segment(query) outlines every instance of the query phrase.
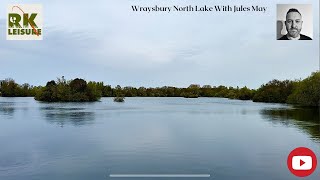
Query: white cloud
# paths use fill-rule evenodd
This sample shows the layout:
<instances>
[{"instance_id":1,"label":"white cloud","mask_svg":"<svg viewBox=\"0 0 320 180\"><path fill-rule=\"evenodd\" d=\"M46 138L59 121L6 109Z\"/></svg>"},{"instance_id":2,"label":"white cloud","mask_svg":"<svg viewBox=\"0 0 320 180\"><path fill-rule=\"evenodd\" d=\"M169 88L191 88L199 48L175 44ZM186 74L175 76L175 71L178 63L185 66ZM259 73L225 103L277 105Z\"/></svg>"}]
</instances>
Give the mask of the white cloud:
<instances>
[{"instance_id":1,"label":"white cloud","mask_svg":"<svg viewBox=\"0 0 320 180\"><path fill-rule=\"evenodd\" d=\"M256 87L273 78L291 78L304 77L318 68L319 46L319 39L317 35L312 42L280 42L275 40L275 12L277 0L264 2L258 1L239 1L235 2L215 1L162 1L156 3L169 5L178 4L183 5L187 3L198 4L259 4L268 6L268 13L241 13L237 14L227 13L138 13L131 12L130 4L138 4L153 5L157 2L143 1L97 1L90 3L86 1L61 1L54 1L42 2L44 6L46 29L43 42L28 42L6 41L3 35L0 40L0 61L5 66L19 66L20 71L3 70L1 76L9 76L27 81L42 78L41 83L49 78L67 74L71 77L83 75L94 80L114 81L117 85L126 83L149 86L168 85L185 86L191 83L210 84L216 83L228 85L247 85L251 87ZM319 1L314 2L314 33L319 35ZM40 70L38 73L21 74L21 67ZM0 32L4 35L5 21L0 20ZM4 7L11 1L0 1L0 7ZM309 1L294 0L295 3L304 3ZM0 10L0 14L4 14L5 7ZM21 56L28 57L28 60L22 59Z\"/></svg>"}]
</instances>

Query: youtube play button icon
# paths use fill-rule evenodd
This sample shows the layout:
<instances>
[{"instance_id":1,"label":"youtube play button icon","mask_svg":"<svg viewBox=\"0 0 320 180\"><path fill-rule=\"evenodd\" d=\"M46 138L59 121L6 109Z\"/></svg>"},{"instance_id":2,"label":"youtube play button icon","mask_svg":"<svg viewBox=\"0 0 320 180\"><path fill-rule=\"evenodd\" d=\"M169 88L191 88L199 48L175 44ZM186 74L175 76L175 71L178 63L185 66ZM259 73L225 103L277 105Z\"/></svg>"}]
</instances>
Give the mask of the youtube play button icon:
<instances>
[{"instance_id":1,"label":"youtube play button icon","mask_svg":"<svg viewBox=\"0 0 320 180\"><path fill-rule=\"evenodd\" d=\"M295 170L308 170L312 169L312 157L310 156L293 156L292 159L292 168Z\"/></svg>"},{"instance_id":2,"label":"youtube play button icon","mask_svg":"<svg viewBox=\"0 0 320 180\"><path fill-rule=\"evenodd\" d=\"M317 164L317 160L316 156L310 149L303 147L299 147L294 150L289 154L287 162L288 167L292 174L293 174L299 177L305 177L310 175L315 171Z\"/></svg>"}]
</instances>

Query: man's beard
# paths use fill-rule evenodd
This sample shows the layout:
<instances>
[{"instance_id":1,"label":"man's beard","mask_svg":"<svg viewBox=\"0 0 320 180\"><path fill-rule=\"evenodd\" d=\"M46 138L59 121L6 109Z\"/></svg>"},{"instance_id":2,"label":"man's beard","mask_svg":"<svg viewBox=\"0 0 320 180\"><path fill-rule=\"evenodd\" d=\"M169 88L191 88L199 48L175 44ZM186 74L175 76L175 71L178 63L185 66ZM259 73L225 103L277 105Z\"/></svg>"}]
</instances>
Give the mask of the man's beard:
<instances>
[{"instance_id":1,"label":"man's beard","mask_svg":"<svg viewBox=\"0 0 320 180\"><path fill-rule=\"evenodd\" d=\"M300 32L300 30L296 28L290 28L288 31L288 32L290 36L295 38L299 36Z\"/></svg>"}]
</instances>

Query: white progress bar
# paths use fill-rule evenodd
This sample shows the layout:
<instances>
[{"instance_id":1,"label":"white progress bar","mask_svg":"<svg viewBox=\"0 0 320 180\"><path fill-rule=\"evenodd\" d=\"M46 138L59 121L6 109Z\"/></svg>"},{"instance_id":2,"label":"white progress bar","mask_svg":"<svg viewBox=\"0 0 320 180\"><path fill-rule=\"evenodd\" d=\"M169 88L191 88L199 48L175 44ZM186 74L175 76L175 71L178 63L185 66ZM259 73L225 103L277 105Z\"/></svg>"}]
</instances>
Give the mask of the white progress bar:
<instances>
[{"instance_id":1,"label":"white progress bar","mask_svg":"<svg viewBox=\"0 0 320 180\"><path fill-rule=\"evenodd\" d=\"M210 176L210 174L110 174L109 177L114 178L209 178Z\"/></svg>"}]
</instances>

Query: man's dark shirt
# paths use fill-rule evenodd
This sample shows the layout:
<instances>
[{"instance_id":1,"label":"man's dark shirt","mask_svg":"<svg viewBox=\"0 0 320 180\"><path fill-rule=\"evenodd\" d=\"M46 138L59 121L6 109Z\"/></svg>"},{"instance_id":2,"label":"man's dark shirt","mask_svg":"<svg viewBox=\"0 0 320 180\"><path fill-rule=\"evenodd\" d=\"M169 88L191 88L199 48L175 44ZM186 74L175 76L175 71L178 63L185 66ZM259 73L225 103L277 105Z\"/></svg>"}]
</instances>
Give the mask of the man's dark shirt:
<instances>
[{"instance_id":1,"label":"man's dark shirt","mask_svg":"<svg viewBox=\"0 0 320 180\"><path fill-rule=\"evenodd\" d=\"M305 35L301 34L300 35L299 41L300 40L313 40L311 38ZM291 40L289 39L288 39L287 35L285 35L280 38L277 40Z\"/></svg>"}]
</instances>

